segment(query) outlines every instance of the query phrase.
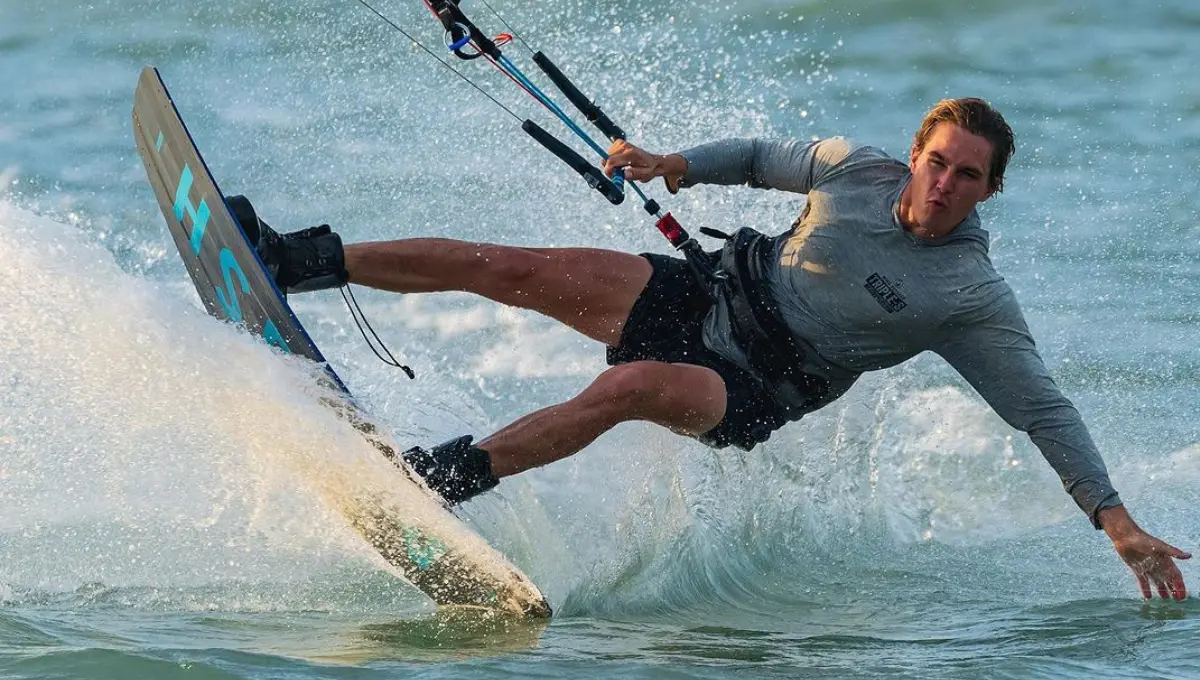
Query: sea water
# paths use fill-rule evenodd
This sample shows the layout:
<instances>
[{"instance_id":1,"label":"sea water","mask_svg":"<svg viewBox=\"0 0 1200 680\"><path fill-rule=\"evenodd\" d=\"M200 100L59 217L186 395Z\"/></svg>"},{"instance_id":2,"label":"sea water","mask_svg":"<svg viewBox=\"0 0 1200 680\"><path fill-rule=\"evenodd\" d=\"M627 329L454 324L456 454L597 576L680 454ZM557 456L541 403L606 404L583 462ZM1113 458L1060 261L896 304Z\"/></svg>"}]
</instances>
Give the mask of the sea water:
<instances>
[{"instance_id":1,"label":"sea water","mask_svg":"<svg viewBox=\"0 0 1200 680\"><path fill-rule=\"evenodd\" d=\"M0 0L0 676L32 678L732 677L1200 677L1196 601L1146 603L1102 532L1094 532L1025 435L1010 429L941 361L929 355L864 379L842 401L783 430L754 452L716 451L644 424L622 425L573 458L512 478L460 514L544 588L558 615L544 625L439 613L377 557L324 499L326 472L354 476L363 441L320 406L310 368L205 315L165 228L133 143L130 115L139 69L158 66L222 189L251 196L264 219L283 230L330 222L348 241L439 235L530 246L594 246L633 252L671 250L635 205L610 206L521 132L518 122L352 0L224 2ZM1018 137L1004 192L981 207L995 262L1017 293L1046 362L1087 422L1131 511L1145 528L1188 551L1200 547L1200 198L1199 8L1189 0L1138 3L744 0L646 3L491 1L522 40L547 53L643 147L661 153L728 136L851 137L904 158L921 115L942 96L984 96L1005 112ZM401 441L430 445L467 432L482 436L532 409L571 397L604 367L602 347L544 318L461 294L401 296L358 290L369 319L394 353L418 371L415 382L375 360L334 292L293 297L293 307L353 393ZM647 188L689 228L785 230L804 204L801 195L707 186L669 197L657 182ZM568 134L486 64L453 63L516 114ZM442 33L421 3L388 0L377 7L441 55ZM507 30L482 1L463 5L487 31ZM519 41L506 51L535 71Z\"/></svg>"}]
</instances>

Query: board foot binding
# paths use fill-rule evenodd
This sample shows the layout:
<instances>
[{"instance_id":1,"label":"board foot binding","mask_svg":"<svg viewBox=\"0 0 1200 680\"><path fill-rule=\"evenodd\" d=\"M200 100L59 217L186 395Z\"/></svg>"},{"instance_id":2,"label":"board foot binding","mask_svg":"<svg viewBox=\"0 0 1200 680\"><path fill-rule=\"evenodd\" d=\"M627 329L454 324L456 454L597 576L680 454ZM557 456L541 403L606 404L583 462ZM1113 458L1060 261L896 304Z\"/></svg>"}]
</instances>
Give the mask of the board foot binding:
<instances>
[{"instance_id":1,"label":"board foot binding","mask_svg":"<svg viewBox=\"0 0 1200 680\"><path fill-rule=\"evenodd\" d=\"M251 203L245 196L238 195L227 198L228 204L247 238L255 247L266 268L284 294L314 291L342 287L348 282L349 275L345 267L344 249L340 236L326 224L280 235L259 217Z\"/></svg>"},{"instance_id":2,"label":"board foot binding","mask_svg":"<svg viewBox=\"0 0 1200 680\"><path fill-rule=\"evenodd\" d=\"M492 470L490 455L485 451L472 445L472 436L466 435L438 445L427 451L419 447L410 448L401 455L412 470L422 477L426 485L443 497L451 505L456 505L493 488L499 483Z\"/></svg>"}]
</instances>

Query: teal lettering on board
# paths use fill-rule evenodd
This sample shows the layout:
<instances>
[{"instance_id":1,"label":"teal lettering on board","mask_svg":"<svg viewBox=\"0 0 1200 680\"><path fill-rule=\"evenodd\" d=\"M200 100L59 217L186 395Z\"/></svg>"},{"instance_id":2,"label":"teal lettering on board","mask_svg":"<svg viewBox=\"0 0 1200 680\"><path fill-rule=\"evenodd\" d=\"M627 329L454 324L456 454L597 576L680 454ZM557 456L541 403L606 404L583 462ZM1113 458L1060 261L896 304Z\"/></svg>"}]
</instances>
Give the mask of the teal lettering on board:
<instances>
[{"instance_id":1,"label":"teal lettering on board","mask_svg":"<svg viewBox=\"0 0 1200 680\"><path fill-rule=\"evenodd\" d=\"M188 164L184 164L175 189L173 209L176 218L182 226L186 215L192 223L189 240L193 255L198 257L201 251L212 211L205 197L201 197L198 203L193 204L190 197L191 191L195 183L193 171ZM215 286L216 296L229 321L242 325L244 320L237 287L245 294L250 294L250 286L241 264L228 247L222 247L219 256L219 262L223 277L223 285ZM266 342L286 352L291 351L273 320L267 319L261 334ZM155 145L156 151L161 152L164 142L164 135L160 131Z\"/></svg>"}]
</instances>

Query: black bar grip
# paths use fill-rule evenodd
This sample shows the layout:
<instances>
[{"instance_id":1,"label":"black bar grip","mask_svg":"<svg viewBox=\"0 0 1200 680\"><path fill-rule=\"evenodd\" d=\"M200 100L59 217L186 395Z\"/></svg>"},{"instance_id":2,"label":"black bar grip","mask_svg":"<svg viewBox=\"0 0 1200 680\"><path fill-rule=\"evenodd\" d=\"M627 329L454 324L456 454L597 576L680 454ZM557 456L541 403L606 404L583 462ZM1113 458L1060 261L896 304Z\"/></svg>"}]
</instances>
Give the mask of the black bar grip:
<instances>
[{"instance_id":1,"label":"black bar grip","mask_svg":"<svg viewBox=\"0 0 1200 680\"><path fill-rule=\"evenodd\" d=\"M533 56L533 60L575 107L604 134L611 140L626 139L626 133L612 121L595 103L590 100L570 81L568 77L549 60L542 52L538 51Z\"/></svg>"},{"instance_id":2,"label":"black bar grip","mask_svg":"<svg viewBox=\"0 0 1200 680\"><path fill-rule=\"evenodd\" d=\"M625 197L624 193L598 168L592 165L578 153L546 131L531 120L526 119L521 126L536 141L581 175L590 186L600 192L610 203L617 205L621 204Z\"/></svg>"}]
</instances>

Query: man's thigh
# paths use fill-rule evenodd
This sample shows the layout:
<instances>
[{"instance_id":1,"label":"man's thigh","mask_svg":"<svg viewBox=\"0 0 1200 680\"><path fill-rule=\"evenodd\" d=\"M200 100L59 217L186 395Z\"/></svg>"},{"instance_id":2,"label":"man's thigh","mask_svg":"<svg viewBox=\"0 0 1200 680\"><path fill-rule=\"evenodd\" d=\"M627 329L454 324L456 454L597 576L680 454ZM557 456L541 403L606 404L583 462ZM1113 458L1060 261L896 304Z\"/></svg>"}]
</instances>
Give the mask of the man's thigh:
<instances>
[{"instance_id":1,"label":"man's thigh","mask_svg":"<svg viewBox=\"0 0 1200 680\"><path fill-rule=\"evenodd\" d=\"M618 342L630 311L651 276L652 267L643 257L617 251L586 248L513 248L493 246L497 250L491 255L503 261L506 274L481 283L481 289L475 291L499 302L540 312L604 344L613 345Z\"/></svg>"}]
</instances>

